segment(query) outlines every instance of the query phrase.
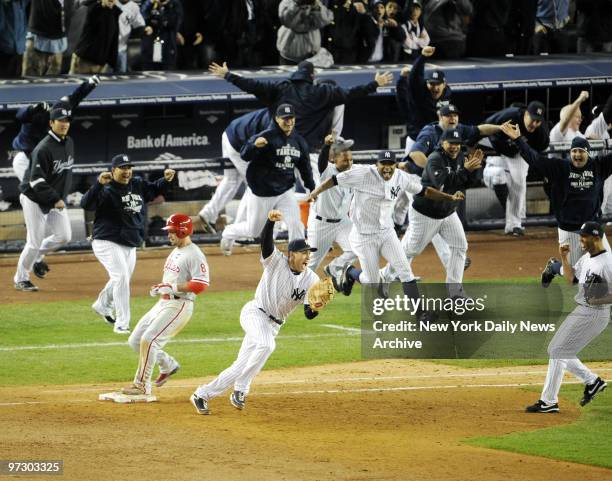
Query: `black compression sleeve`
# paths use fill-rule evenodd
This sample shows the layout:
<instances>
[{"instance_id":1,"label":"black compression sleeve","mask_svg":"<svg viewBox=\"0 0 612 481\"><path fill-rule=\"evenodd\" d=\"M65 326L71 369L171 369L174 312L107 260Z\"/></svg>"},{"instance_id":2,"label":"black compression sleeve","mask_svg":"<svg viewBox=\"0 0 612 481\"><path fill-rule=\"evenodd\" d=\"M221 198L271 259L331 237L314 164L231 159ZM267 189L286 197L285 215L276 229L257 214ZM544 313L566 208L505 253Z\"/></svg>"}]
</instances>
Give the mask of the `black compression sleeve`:
<instances>
[{"instance_id":1,"label":"black compression sleeve","mask_svg":"<svg viewBox=\"0 0 612 481\"><path fill-rule=\"evenodd\" d=\"M262 257L265 259L273 253L274 249L273 231L275 222L268 219L261 233L261 245Z\"/></svg>"}]
</instances>

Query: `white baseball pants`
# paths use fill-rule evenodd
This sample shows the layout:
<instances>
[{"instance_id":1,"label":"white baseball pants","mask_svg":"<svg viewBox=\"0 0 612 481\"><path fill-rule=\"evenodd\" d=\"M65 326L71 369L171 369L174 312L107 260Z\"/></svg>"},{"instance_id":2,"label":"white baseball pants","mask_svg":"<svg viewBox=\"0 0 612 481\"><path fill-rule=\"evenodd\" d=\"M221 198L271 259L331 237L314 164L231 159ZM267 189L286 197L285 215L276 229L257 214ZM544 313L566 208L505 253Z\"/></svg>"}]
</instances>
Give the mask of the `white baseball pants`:
<instances>
[{"instance_id":1,"label":"white baseball pants","mask_svg":"<svg viewBox=\"0 0 612 481\"><path fill-rule=\"evenodd\" d=\"M409 216L411 220L407 231L401 242L410 265L414 257L420 254L436 234L440 234L449 247L450 253L450 258L445 266L447 275L446 284L457 285L462 283L467 249L467 240L460 220L456 212L443 219L434 219L420 213L411 207ZM398 276L396 267L390 262L383 270L383 278L387 283L395 280Z\"/></svg>"},{"instance_id":2,"label":"white baseball pants","mask_svg":"<svg viewBox=\"0 0 612 481\"><path fill-rule=\"evenodd\" d=\"M294 191L291 189L278 196L272 197L260 197L252 194L248 201L247 206L246 221L234 223L227 226L224 230L222 235L224 239L236 240L247 237L259 237L264 226L267 220L268 212L273 209L277 209L281 211L283 215L283 220L287 225L289 233L289 241L304 237L304 226L301 221L299 209L297 201L294 195Z\"/></svg>"},{"instance_id":3,"label":"white baseball pants","mask_svg":"<svg viewBox=\"0 0 612 481\"><path fill-rule=\"evenodd\" d=\"M39 205L28 198L24 194L20 194L20 198L27 232L26 243L19 259L14 279L15 283L29 280L31 271L34 263L41 260L45 255L58 249L70 241L72 234L70 222L67 210L52 209L45 215ZM52 235L44 238L45 230L48 225Z\"/></svg>"},{"instance_id":4,"label":"white baseball pants","mask_svg":"<svg viewBox=\"0 0 612 481\"><path fill-rule=\"evenodd\" d=\"M245 335L237 357L233 364L218 375L214 380L207 384L199 386L195 392L198 397L209 400L220 395L233 384L235 390L248 394L252 381L263 368L269 357L275 349L276 345L275 339L281 327L275 323L263 312L258 309L254 300L251 300L242 308L240 316L240 323Z\"/></svg>"},{"instance_id":5,"label":"white baseball pants","mask_svg":"<svg viewBox=\"0 0 612 481\"><path fill-rule=\"evenodd\" d=\"M240 187L245 180L248 163L240 158L240 153L233 148L225 132L222 135L222 156L229 159L235 167L234 169L225 169L223 175L223 179L217 187L211 199L200 211L199 215L205 218L209 223L215 223L220 212L235 196Z\"/></svg>"},{"instance_id":6,"label":"white baseball pants","mask_svg":"<svg viewBox=\"0 0 612 481\"><path fill-rule=\"evenodd\" d=\"M21 151L16 154L13 159L12 164L13 170L20 182L22 182L26 171L28 169L30 161L29 157L24 153L26 152Z\"/></svg>"},{"instance_id":7,"label":"white baseball pants","mask_svg":"<svg viewBox=\"0 0 612 481\"><path fill-rule=\"evenodd\" d=\"M308 267L313 270L317 269L335 242L339 245L343 252L340 256L337 257L329 264L330 270L333 273L342 268L346 263L352 264L357 260L357 256L352 252L349 240L349 235L352 228L352 222L347 217L338 223L330 223L323 220L316 220L316 213L309 216L308 233L308 241L311 246L317 248L317 251L312 253L310 259Z\"/></svg>"},{"instance_id":8,"label":"white baseball pants","mask_svg":"<svg viewBox=\"0 0 612 481\"><path fill-rule=\"evenodd\" d=\"M178 366L178 362L163 350L168 341L181 331L191 318L193 311L193 302L189 300L168 300L160 299L139 321L127 342L133 350L139 354L139 365L134 378L134 383L145 384L147 394L151 393L151 380L154 367L158 363L161 373L169 373Z\"/></svg>"},{"instance_id":9,"label":"white baseball pants","mask_svg":"<svg viewBox=\"0 0 612 481\"><path fill-rule=\"evenodd\" d=\"M115 327L129 328L130 320L130 281L134 270L136 259L136 248L118 244L111 241L94 239L92 245L94 254L106 270L109 276L109 280L99 294L96 303L104 312L112 312L114 307L116 317Z\"/></svg>"},{"instance_id":10,"label":"white baseball pants","mask_svg":"<svg viewBox=\"0 0 612 481\"><path fill-rule=\"evenodd\" d=\"M610 316L610 309L597 309L590 307L578 305L568 316L556 332L548 347L548 352L550 357L546 379L540 400L550 404L558 403L558 396L565 369L569 371L586 384L591 384L598 376L588 369L576 356L585 347L594 339L605 330L608 325Z\"/></svg>"},{"instance_id":11,"label":"white baseball pants","mask_svg":"<svg viewBox=\"0 0 612 481\"><path fill-rule=\"evenodd\" d=\"M388 263L394 266L397 274L402 282L410 282L415 278L412 272L411 267L404 253L400 242L394 230L389 228L375 234L360 234L354 226L349 236L350 246L359 259L362 271L360 275L359 282L363 284L366 283L374 284L379 282L379 264L380 256L386 259Z\"/></svg>"}]
</instances>

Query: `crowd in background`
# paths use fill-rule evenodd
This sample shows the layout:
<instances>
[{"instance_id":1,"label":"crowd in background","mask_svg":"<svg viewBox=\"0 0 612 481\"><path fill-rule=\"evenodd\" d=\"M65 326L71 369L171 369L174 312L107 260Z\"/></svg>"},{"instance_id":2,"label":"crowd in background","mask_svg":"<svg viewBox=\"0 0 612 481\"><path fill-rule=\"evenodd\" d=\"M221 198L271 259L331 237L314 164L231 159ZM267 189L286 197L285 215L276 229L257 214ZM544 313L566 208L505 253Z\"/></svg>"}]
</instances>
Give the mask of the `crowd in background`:
<instances>
[{"instance_id":1,"label":"crowd in background","mask_svg":"<svg viewBox=\"0 0 612 481\"><path fill-rule=\"evenodd\" d=\"M548 53L612 51L612 0L270 0L0 0L0 78L51 75L63 73L87 74L149 70L180 70L203 69L211 62L225 61L234 68L297 63L308 58L319 68L333 65L411 62L427 44L437 45L436 59L453 59L469 56L491 57Z\"/></svg>"}]
</instances>

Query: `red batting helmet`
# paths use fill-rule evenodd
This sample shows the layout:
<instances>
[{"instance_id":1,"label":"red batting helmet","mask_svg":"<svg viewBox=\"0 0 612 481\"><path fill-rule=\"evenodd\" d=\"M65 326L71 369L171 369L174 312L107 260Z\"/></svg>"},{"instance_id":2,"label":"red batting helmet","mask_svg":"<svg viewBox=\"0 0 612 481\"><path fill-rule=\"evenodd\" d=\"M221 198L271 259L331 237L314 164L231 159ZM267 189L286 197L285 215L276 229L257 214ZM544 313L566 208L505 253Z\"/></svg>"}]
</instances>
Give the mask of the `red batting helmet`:
<instances>
[{"instance_id":1,"label":"red batting helmet","mask_svg":"<svg viewBox=\"0 0 612 481\"><path fill-rule=\"evenodd\" d=\"M177 238L184 238L192 234L193 230L193 225L192 221L190 217L186 215L178 213L174 213L166 220L166 225L163 229L176 234Z\"/></svg>"}]
</instances>

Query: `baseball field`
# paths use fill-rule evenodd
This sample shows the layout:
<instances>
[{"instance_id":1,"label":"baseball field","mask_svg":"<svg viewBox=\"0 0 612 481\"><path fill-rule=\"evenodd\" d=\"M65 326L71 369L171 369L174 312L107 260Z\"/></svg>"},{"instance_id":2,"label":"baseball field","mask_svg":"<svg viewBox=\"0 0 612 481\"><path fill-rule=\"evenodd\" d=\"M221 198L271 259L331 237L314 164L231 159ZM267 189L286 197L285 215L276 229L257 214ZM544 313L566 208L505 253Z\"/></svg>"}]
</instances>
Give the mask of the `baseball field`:
<instances>
[{"instance_id":1,"label":"baseball field","mask_svg":"<svg viewBox=\"0 0 612 481\"><path fill-rule=\"evenodd\" d=\"M277 348L255 381L244 411L233 409L226 395L210 401L211 416L198 416L188 400L195 387L209 381L234 360L243 335L238 321L242 304L251 299L262 271L257 246L239 249L230 257L222 256L217 246L203 246L210 265L211 287L196 300L192 321L165 349L181 362L181 369L164 387L154 390L159 402L147 404L120 404L98 401L98 395L130 383L137 365L137 355L91 309L91 303L106 280L106 272L90 253L56 254L46 258L51 268L45 280L34 279L40 292L15 292L11 284L17 257L0 257L0 278L5 289L0 294L0 364L2 373L0 387L0 460L64 460L63 479L78 480L416 480L517 480L612 480L612 391L605 391L584 408L578 404L583 388L568 376L561 391L560 414L525 414L524 407L537 401L547 368L544 362L513 360L418 361L401 359L365 361L361 359L359 291L350 297L338 296L316 319L308 321L296 310L277 337ZM494 232L468 235L471 264L465 281L510 280L539 286L539 273L546 259L557 252L556 229L543 229L516 240ZM168 249L140 250L132 285L132 327L155 302L148 294L149 286L158 282ZM415 273L427 280L444 280L443 269L431 248L413 262ZM612 361L586 363L606 380L612 378Z\"/></svg>"}]
</instances>

